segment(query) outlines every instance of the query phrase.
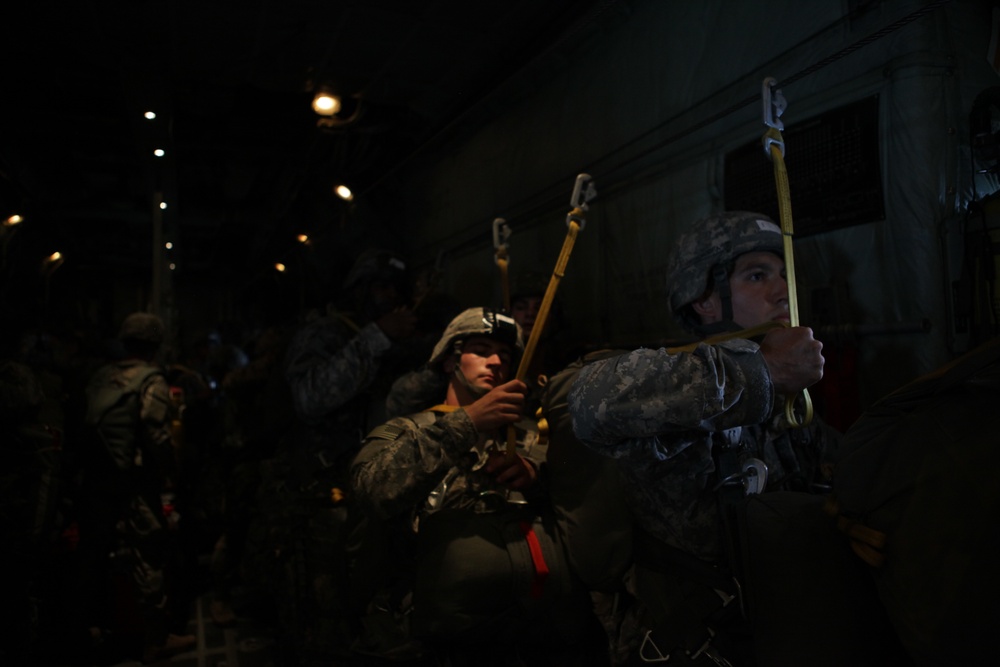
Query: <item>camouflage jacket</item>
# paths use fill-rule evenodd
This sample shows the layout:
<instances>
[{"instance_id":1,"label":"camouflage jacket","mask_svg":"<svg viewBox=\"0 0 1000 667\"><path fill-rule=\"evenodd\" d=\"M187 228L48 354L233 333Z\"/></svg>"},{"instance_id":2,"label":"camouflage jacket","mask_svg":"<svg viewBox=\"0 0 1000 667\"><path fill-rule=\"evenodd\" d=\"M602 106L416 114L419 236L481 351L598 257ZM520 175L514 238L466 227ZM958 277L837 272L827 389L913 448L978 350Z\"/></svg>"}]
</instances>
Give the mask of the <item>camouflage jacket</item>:
<instances>
[{"instance_id":1,"label":"camouflage jacket","mask_svg":"<svg viewBox=\"0 0 1000 667\"><path fill-rule=\"evenodd\" d=\"M317 426L330 421L338 411L345 407L374 382L379 370L381 357L392 347L391 341L374 322L358 329L346 316L332 314L307 324L294 335L287 351L285 376L291 391L296 413L305 424Z\"/></svg>"},{"instance_id":2,"label":"camouflage jacket","mask_svg":"<svg viewBox=\"0 0 1000 667\"><path fill-rule=\"evenodd\" d=\"M418 531L420 519L442 509L467 509L477 512L491 512L506 504L507 490L481 469L491 451L504 451L507 431L480 435L464 410L458 409L450 412L427 411L406 417L394 418L371 432L352 465L351 478L355 497L365 509L382 519L408 518L414 532ZM518 453L539 469L545 458L545 447L539 444L537 428L533 421L518 424Z\"/></svg>"},{"instance_id":3,"label":"camouflage jacket","mask_svg":"<svg viewBox=\"0 0 1000 667\"><path fill-rule=\"evenodd\" d=\"M669 354L666 350L641 349L586 365L570 389L569 402L575 435L587 446L617 460L625 476L627 499L639 525L654 537L705 560L719 561L723 552L717 493L716 457L723 447L736 447L740 458L756 457L768 464L768 490L817 490L826 477L838 434L817 419L806 429L789 429L781 409L784 401L776 400L764 359L753 341L736 339L715 346L701 345L692 353Z\"/></svg>"}]
</instances>

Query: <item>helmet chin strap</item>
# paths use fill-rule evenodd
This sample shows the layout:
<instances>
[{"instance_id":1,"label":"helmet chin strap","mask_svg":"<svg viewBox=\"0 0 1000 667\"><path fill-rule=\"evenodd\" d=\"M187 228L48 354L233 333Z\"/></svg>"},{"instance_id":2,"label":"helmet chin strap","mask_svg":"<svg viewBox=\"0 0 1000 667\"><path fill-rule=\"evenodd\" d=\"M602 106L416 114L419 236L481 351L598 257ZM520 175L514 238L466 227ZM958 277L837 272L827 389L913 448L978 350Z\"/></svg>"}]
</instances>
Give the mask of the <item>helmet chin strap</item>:
<instances>
[{"instance_id":1,"label":"helmet chin strap","mask_svg":"<svg viewBox=\"0 0 1000 667\"><path fill-rule=\"evenodd\" d=\"M724 265L720 264L714 267L712 271L713 284L719 295L722 309L722 320L713 323L696 326L695 331L701 335L708 336L723 333L739 331L741 327L735 323L733 317L732 298L728 272Z\"/></svg>"},{"instance_id":2,"label":"helmet chin strap","mask_svg":"<svg viewBox=\"0 0 1000 667\"><path fill-rule=\"evenodd\" d=\"M462 372L460 367L457 364L453 372L454 379L475 399L478 399L486 395L490 389L486 387L480 387L472 384Z\"/></svg>"}]
</instances>

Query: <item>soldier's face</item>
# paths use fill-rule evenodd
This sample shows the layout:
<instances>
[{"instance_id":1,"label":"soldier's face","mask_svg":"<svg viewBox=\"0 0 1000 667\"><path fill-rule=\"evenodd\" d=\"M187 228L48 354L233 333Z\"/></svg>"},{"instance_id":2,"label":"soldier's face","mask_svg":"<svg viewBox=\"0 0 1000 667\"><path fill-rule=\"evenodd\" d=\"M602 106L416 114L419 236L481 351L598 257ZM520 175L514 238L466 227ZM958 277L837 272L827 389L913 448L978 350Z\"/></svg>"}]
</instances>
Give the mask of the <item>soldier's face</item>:
<instances>
[{"instance_id":1,"label":"soldier's face","mask_svg":"<svg viewBox=\"0 0 1000 667\"><path fill-rule=\"evenodd\" d=\"M749 328L772 321L789 322L788 293L783 259L776 254L766 251L754 251L740 256L736 259L730 278L731 296L734 322L742 328ZM723 317L721 299L716 289L706 300L693 304L697 313L701 316L704 325L721 321Z\"/></svg>"},{"instance_id":2,"label":"soldier's face","mask_svg":"<svg viewBox=\"0 0 1000 667\"><path fill-rule=\"evenodd\" d=\"M510 368L512 357L512 351L510 345L485 336L472 336L465 342L457 362L461 371L470 384L480 388L491 389L507 381L510 376Z\"/></svg>"},{"instance_id":3,"label":"soldier's face","mask_svg":"<svg viewBox=\"0 0 1000 667\"><path fill-rule=\"evenodd\" d=\"M536 320L543 298L542 296L526 296L515 299L511 304L511 317L521 326L524 337L530 336L532 330Z\"/></svg>"}]
</instances>

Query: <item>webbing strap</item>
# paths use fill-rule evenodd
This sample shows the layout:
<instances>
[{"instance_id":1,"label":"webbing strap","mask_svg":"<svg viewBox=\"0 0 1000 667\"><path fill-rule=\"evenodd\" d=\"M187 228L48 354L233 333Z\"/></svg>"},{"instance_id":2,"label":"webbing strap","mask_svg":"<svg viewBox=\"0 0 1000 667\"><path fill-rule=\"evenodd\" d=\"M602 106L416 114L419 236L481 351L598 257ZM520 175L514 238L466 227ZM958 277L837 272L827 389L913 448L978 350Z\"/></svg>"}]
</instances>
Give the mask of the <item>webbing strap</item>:
<instances>
[{"instance_id":1,"label":"webbing strap","mask_svg":"<svg viewBox=\"0 0 1000 667\"><path fill-rule=\"evenodd\" d=\"M764 122L768 127L763 137L763 143L767 151L767 155L773 164L779 210L780 225L783 242L783 251L789 313L789 323L791 327L799 327L799 316L796 277L792 239L793 235L793 221L789 183L784 158L784 143L780 128L784 126L777 120L784 109L784 101L780 90L775 90L773 97L770 90L776 83L774 79L768 78L763 82L764 114ZM813 419L813 405L807 389L801 391L804 407L801 420L795 411L795 396L787 396L785 402L785 415L789 425L795 428L806 427Z\"/></svg>"},{"instance_id":2,"label":"webbing strap","mask_svg":"<svg viewBox=\"0 0 1000 667\"><path fill-rule=\"evenodd\" d=\"M521 521L519 525L528 547L535 574L532 580L531 587L529 594L532 599L538 599L542 597L544 590L544 585L550 573L549 568L545 560L542 548L539 540L534 531L534 527L532 523L528 521Z\"/></svg>"},{"instance_id":3,"label":"webbing strap","mask_svg":"<svg viewBox=\"0 0 1000 667\"><path fill-rule=\"evenodd\" d=\"M503 298L503 308L505 313L510 313L511 309L511 303L510 286L508 273L508 267L509 263L507 256L506 248L498 248L496 252L496 262L500 272L501 285Z\"/></svg>"}]
</instances>

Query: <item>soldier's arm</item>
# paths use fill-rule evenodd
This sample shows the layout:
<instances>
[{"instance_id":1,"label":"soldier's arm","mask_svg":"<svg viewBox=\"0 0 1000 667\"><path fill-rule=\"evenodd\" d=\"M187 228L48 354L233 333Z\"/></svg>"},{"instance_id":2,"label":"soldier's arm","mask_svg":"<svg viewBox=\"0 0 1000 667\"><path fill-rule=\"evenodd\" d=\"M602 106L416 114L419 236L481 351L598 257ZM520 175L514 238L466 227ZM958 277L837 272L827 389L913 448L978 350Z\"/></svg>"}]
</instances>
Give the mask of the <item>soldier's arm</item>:
<instances>
[{"instance_id":1,"label":"soldier's arm","mask_svg":"<svg viewBox=\"0 0 1000 667\"><path fill-rule=\"evenodd\" d=\"M471 468L477 457L471 450L478 437L475 427L463 409L442 416L433 423L420 428L412 420L405 418L394 419L373 430L366 439L361 450L352 463L351 477L354 494L364 508L382 518L388 518L407 514L422 504L451 468L466 462Z\"/></svg>"},{"instance_id":2,"label":"soldier's arm","mask_svg":"<svg viewBox=\"0 0 1000 667\"><path fill-rule=\"evenodd\" d=\"M717 345L700 345L693 352L672 354L663 349L642 349L589 364L582 369L570 389L569 402L575 435L584 442L600 448L609 448L628 439L643 438L674 432L691 430L716 431L759 422L767 418L773 406L774 394L767 367L757 344L746 340L737 339Z\"/></svg>"},{"instance_id":3,"label":"soldier's arm","mask_svg":"<svg viewBox=\"0 0 1000 667\"><path fill-rule=\"evenodd\" d=\"M290 344L285 374L292 394L297 414L304 419L319 419L345 404L370 384L377 373L379 360L391 346L391 341L375 323L369 323L345 343L336 323L322 322L300 331Z\"/></svg>"}]
</instances>

